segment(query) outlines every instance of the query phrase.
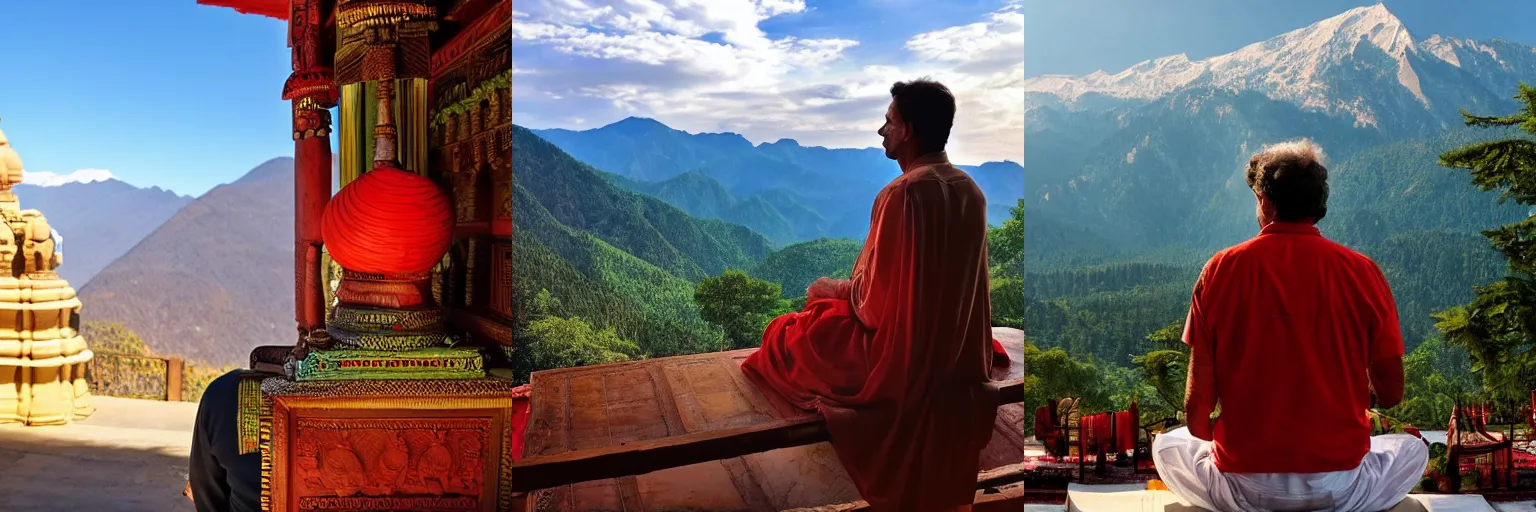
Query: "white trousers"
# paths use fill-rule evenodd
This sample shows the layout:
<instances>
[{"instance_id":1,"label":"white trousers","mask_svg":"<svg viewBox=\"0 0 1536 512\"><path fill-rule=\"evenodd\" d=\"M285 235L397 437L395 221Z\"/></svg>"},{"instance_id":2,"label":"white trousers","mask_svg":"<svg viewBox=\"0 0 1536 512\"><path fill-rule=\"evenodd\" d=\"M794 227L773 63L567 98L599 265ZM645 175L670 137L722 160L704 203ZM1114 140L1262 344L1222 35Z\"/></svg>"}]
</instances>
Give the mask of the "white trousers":
<instances>
[{"instance_id":1,"label":"white trousers","mask_svg":"<svg viewBox=\"0 0 1536 512\"><path fill-rule=\"evenodd\" d=\"M1357 468L1347 471L1303 474L1291 473L1254 474L1248 473L1222 473L1214 463L1212 443L1192 437L1187 428L1180 428L1155 437L1151 453L1159 476L1168 489L1188 503L1211 511L1278 511L1321 510L1347 512L1372 512L1388 510L1404 498L1421 480L1428 462L1428 448L1420 439L1404 433L1371 437L1369 451Z\"/></svg>"}]
</instances>

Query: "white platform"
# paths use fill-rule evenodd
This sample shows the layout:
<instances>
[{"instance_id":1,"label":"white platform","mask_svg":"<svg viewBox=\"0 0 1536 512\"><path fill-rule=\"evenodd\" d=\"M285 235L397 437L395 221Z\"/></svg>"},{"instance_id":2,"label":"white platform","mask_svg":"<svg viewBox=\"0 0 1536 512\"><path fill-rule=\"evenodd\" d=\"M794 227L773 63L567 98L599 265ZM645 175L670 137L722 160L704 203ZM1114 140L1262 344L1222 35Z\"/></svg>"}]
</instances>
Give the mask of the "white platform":
<instances>
[{"instance_id":1,"label":"white platform","mask_svg":"<svg viewBox=\"0 0 1536 512\"><path fill-rule=\"evenodd\" d=\"M1065 511L1070 512L1128 512L1132 511L1187 512L1203 512L1203 509L1194 507L1178 499L1173 493L1166 491L1147 491L1144 485L1100 485L1086 486L1073 484L1069 486ZM1408 500L1387 512L1511 512L1528 510L1529 503L1501 506L1497 509L1479 495L1409 495Z\"/></svg>"}]
</instances>

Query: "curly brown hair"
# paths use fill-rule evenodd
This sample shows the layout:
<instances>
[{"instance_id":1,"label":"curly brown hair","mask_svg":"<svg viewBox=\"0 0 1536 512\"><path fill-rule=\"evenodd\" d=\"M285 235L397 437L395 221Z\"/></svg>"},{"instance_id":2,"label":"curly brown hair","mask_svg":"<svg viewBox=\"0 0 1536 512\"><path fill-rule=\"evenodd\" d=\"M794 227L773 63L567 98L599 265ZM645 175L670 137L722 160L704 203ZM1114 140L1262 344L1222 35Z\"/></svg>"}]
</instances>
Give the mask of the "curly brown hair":
<instances>
[{"instance_id":1,"label":"curly brown hair","mask_svg":"<svg viewBox=\"0 0 1536 512\"><path fill-rule=\"evenodd\" d=\"M1307 138L1267 146L1250 158L1246 171L1246 180L1249 187L1269 200L1276 211L1276 220L1283 222L1315 221L1323 219L1327 213L1328 183L1328 172L1324 164L1325 158L1321 148Z\"/></svg>"}]
</instances>

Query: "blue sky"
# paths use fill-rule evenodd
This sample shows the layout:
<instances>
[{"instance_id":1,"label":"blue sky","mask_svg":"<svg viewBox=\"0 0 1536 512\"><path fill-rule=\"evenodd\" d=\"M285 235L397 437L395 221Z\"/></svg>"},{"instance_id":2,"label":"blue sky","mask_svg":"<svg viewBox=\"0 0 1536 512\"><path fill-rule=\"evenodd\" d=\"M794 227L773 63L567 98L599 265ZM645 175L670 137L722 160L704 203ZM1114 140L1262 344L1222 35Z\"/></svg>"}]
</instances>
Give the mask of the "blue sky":
<instances>
[{"instance_id":1,"label":"blue sky","mask_svg":"<svg viewBox=\"0 0 1536 512\"><path fill-rule=\"evenodd\" d=\"M720 0L684 5L680 2L628 0L518 0L513 11L514 122L533 128L594 128L631 116L651 117L688 132L737 132L758 143L794 138L804 144L837 147L875 147L892 83L928 75L948 85L958 95L959 112L950 147L951 158L961 163L1022 159L1023 24L1020 0Z\"/></svg>"},{"instance_id":2,"label":"blue sky","mask_svg":"<svg viewBox=\"0 0 1536 512\"><path fill-rule=\"evenodd\" d=\"M135 2L90 0L63 2L5 2L0 11L0 97L0 125L21 156L28 171L64 174L83 169L105 169L123 181L140 186L159 186L185 195L198 195L219 184L233 181L266 159L293 154L289 106L280 97L283 83L291 70L285 22L197 4L192 0L159 0Z\"/></svg>"},{"instance_id":3,"label":"blue sky","mask_svg":"<svg viewBox=\"0 0 1536 512\"><path fill-rule=\"evenodd\" d=\"M1024 8L1026 40L1025 76L1048 74L1086 75L1100 69L1112 74L1145 60L1184 52L1192 61L1231 52L1243 46L1301 28L1359 6L1375 5L1375 0L1182 0L1172 1L1120 0L1030 0ZM1483 40L1497 38L1536 44L1536 1L1519 0L1390 0L1382 2L1408 29L1417 41L1435 34Z\"/></svg>"}]
</instances>

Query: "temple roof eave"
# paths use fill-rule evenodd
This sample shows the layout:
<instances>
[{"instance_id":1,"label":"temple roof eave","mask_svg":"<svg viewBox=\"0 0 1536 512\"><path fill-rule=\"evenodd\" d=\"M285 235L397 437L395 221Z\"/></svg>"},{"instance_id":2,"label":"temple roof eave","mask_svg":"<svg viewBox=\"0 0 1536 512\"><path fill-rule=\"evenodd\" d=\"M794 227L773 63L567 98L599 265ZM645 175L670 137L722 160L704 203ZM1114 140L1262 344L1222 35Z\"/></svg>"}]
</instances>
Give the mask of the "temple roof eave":
<instances>
[{"instance_id":1,"label":"temple roof eave","mask_svg":"<svg viewBox=\"0 0 1536 512\"><path fill-rule=\"evenodd\" d=\"M252 14L265 16L281 20L288 20L290 12L289 0L196 0L197 4L231 8L243 14Z\"/></svg>"}]
</instances>

